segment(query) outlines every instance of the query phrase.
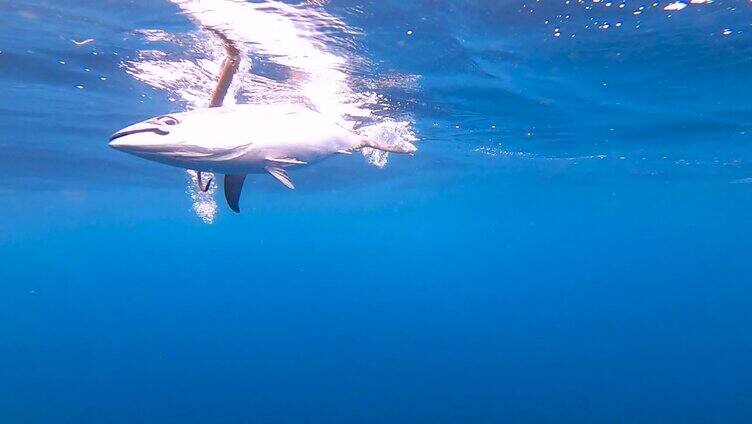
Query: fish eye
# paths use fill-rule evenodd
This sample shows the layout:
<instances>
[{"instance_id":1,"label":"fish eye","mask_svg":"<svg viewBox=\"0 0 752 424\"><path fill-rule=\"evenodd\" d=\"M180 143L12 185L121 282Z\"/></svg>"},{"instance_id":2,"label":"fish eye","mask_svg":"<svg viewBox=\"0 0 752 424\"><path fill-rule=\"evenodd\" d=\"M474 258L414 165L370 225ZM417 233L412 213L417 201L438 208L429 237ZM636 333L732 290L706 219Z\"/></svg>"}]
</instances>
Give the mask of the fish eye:
<instances>
[{"instance_id":1,"label":"fish eye","mask_svg":"<svg viewBox=\"0 0 752 424\"><path fill-rule=\"evenodd\" d=\"M169 125L176 125L180 122L178 120L171 116L163 116L158 118L159 121L164 124Z\"/></svg>"}]
</instances>

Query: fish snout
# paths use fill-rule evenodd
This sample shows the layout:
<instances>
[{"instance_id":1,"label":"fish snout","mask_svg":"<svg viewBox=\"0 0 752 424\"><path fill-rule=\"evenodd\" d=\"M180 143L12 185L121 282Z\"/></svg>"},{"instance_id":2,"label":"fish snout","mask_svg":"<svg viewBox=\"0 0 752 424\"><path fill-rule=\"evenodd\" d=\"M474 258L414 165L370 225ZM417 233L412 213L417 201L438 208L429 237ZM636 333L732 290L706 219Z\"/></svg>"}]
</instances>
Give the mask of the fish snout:
<instances>
[{"instance_id":1,"label":"fish snout","mask_svg":"<svg viewBox=\"0 0 752 424\"><path fill-rule=\"evenodd\" d=\"M161 144L155 136L161 136L169 134L170 132L152 123L139 123L127 127L111 135L109 139L109 146L117 150L129 152L147 151L159 146Z\"/></svg>"}]
</instances>

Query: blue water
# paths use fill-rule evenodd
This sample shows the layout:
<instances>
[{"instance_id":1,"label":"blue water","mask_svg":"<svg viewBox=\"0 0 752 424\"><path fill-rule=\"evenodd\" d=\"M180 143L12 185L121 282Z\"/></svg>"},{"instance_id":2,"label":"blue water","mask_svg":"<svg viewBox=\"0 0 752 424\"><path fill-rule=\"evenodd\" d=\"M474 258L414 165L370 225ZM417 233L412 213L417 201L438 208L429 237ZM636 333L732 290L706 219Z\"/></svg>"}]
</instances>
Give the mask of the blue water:
<instances>
[{"instance_id":1,"label":"blue water","mask_svg":"<svg viewBox=\"0 0 752 424\"><path fill-rule=\"evenodd\" d=\"M411 75L412 85L378 83L369 88L389 101L389 114L410 121L420 151L414 156L391 157L382 170L359 156L341 157L292 173L298 188L290 192L268 176L253 176L245 185L242 214L232 214L219 196L217 217L208 225L193 211L184 172L111 150L107 136L132 122L188 107L168 90L153 89L127 72L123 64L145 50L160 49L190 61L198 54L184 45L152 42L133 31L156 28L170 34L190 34L197 26L168 1L0 0L0 423L227 423L548 423L619 422L744 423L752 420L752 270L750 266L752 215L752 2L720 0L668 12L661 3L532 1L334 1L310 7L326 11L358 31L331 34L370 65L351 69L353 76Z\"/></svg>"}]
</instances>

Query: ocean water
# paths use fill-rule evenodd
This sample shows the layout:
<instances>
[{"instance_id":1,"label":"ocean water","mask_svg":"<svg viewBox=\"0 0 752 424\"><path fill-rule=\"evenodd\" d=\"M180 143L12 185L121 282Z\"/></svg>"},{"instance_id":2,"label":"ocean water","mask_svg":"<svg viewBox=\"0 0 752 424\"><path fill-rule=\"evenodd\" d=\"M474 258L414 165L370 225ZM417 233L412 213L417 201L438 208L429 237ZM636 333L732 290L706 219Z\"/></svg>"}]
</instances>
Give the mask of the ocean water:
<instances>
[{"instance_id":1,"label":"ocean water","mask_svg":"<svg viewBox=\"0 0 752 424\"><path fill-rule=\"evenodd\" d=\"M487 0L244 2L225 0L0 0L0 423L584 423L744 423L752 421L752 266L752 83L752 2L724 0L691 3L615 1ZM223 31L241 46L243 60L226 103L302 102L369 136L396 143L415 140L416 155L353 154L290 172L297 189L288 190L266 174L248 177L239 214L231 213L215 184L207 195L197 191L189 173L115 151L106 145L112 132L148 117L206 106L223 57L221 44L206 27Z\"/></svg>"}]
</instances>

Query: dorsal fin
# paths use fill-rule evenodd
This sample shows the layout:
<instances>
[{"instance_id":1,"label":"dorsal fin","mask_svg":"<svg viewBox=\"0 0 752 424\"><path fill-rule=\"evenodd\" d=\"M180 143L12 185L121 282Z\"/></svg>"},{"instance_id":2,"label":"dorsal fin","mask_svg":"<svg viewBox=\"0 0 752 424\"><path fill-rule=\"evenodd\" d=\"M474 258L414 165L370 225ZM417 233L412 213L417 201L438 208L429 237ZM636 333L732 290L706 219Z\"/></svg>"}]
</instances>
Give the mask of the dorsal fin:
<instances>
[{"instance_id":1,"label":"dorsal fin","mask_svg":"<svg viewBox=\"0 0 752 424\"><path fill-rule=\"evenodd\" d=\"M274 177L284 185L291 189L295 188L293 183L286 171L282 168L278 167L268 166L265 169Z\"/></svg>"},{"instance_id":2,"label":"dorsal fin","mask_svg":"<svg viewBox=\"0 0 752 424\"><path fill-rule=\"evenodd\" d=\"M213 92L209 107L217 107L222 106L227 93L235 73L237 72L240 62L240 51L236 46L234 41L229 38L224 32L212 27L206 27L206 29L218 37L222 42L228 56L224 60L217 84Z\"/></svg>"},{"instance_id":3,"label":"dorsal fin","mask_svg":"<svg viewBox=\"0 0 752 424\"><path fill-rule=\"evenodd\" d=\"M224 191L227 203L234 212L239 213L240 211L239 204L239 200L246 175L242 175L226 174L224 177Z\"/></svg>"}]
</instances>

